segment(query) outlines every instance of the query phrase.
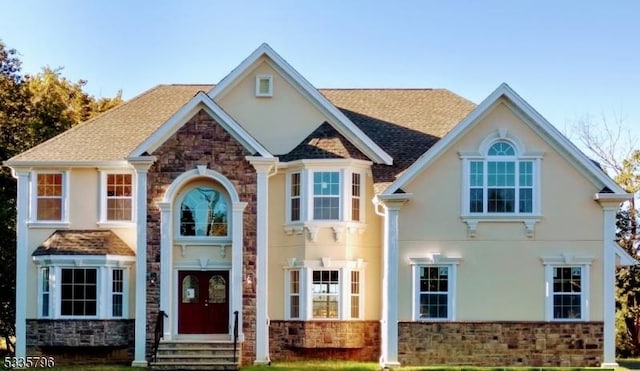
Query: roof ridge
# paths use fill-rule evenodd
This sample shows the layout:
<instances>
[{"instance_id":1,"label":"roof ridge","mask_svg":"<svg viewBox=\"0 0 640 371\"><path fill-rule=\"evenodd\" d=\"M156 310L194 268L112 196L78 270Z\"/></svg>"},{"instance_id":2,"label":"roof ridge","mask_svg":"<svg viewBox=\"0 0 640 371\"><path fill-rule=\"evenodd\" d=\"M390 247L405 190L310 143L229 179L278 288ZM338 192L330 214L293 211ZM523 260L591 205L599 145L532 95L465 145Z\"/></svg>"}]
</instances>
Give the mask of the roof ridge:
<instances>
[{"instance_id":1,"label":"roof ridge","mask_svg":"<svg viewBox=\"0 0 640 371\"><path fill-rule=\"evenodd\" d=\"M426 87L422 88L416 87L409 88L397 87L396 88L390 87L383 87L379 88L369 87L365 88L361 87L357 88L347 88L341 87L343 88L318 88L318 90L373 90L377 91L384 90L399 90L406 91L411 90L430 91L443 90L448 91L448 89L444 88L430 88Z\"/></svg>"},{"instance_id":2,"label":"roof ridge","mask_svg":"<svg viewBox=\"0 0 640 371\"><path fill-rule=\"evenodd\" d=\"M161 87L167 85L159 84L139 94L117 106L114 107L101 113L66 130L61 133L54 136L32 147L27 150L16 155L4 161L9 161L15 158L20 157L27 155L41 146L60 139L65 137L72 133L89 124L100 118L108 113L111 114L122 109L125 106L137 100Z\"/></svg>"}]
</instances>

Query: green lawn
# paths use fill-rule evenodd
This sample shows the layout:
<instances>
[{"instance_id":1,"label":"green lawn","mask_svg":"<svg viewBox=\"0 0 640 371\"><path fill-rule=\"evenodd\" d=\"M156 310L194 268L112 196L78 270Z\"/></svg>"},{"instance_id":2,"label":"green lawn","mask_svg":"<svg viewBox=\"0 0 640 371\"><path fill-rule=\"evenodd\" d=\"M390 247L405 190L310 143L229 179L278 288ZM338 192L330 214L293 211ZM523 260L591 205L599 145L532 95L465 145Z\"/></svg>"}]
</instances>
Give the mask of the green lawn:
<instances>
[{"instance_id":1,"label":"green lawn","mask_svg":"<svg viewBox=\"0 0 640 371\"><path fill-rule=\"evenodd\" d=\"M269 366L248 366L241 369L243 371L294 371L298 370L311 371L336 370L357 371L376 371L380 370L379 365L374 363L329 361L310 361L306 362L276 362ZM534 367L475 367L463 366L459 367L453 366L431 366L427 367L401 367L395 370L402 371L512 371L578 371L585 370L585 368L570 367L550 367L546 368ZM139 371L142 369L125 366L119 366L115 365L111 366L104 365L102 366L76 366L56 367L49 370L58 371L78 371L82 370L93 371ZM619 360L620 367L614 371L628 371L628 369L635 369L640 368L640 360ZM608 370L599 368L586 368L588 370Z\"/></svg>"}]
</instances>

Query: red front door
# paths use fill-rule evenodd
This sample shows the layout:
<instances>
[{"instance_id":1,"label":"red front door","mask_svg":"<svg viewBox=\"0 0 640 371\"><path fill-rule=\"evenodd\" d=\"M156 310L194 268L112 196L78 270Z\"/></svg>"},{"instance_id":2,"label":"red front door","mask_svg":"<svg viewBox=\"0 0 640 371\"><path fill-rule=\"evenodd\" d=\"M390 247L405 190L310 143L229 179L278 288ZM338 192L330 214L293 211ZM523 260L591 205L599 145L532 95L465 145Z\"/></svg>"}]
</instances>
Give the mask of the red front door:
<instances>
[{"instance_id":1,"label":"red front door","mask_svg":"<svg viewBox=\"0 0 640 371\"><path fill-rule=\"evenodd\" d=\"M178 332L182 334L225 334L229 332L229 271L180 271L178 282L179 303L178 326Z\"/></svg>"}]
</instances>

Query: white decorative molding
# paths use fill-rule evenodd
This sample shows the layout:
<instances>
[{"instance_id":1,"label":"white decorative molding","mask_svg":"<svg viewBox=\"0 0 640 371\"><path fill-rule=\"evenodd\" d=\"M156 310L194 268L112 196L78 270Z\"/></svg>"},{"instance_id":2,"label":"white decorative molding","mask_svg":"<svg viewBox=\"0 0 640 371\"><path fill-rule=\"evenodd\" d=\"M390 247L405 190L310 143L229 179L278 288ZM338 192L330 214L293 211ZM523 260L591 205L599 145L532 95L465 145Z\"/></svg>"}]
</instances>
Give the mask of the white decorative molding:
<instances>
[{"instance_id":1,"label":"white decorative molding","mask_svg":"<svg viewBox=\"0 0 640 371\"><path fill-rule=\"evenodd\" d=\"M331 259L328 257L321 257L322 267L328 268L326 267L331 267Z\"/></svg>"},{"instance_id":2,"label":"white decorative molding","mask_svg":"<svg viewBox=\"0 0 640 371\"><path fill-rule=\"evenodd\" d=\"M198 261L201 268L204 269L207 267L209 259L207 258L199 258Z\"/></svg>"},{"instance_id":3,"label":"white decorative molding","mask_svg":"<svg viewBox=\"0 0 640 371\"><path fill-rule=\"evenodd\" d=\"M477 226L479 221L477 220L473 220L469 219L464 221L467 223L467 227L468 237L471 238L475 238L477 234Z\"/></svg>"},{"instance_id":4,"label":"white decorative molding","mask_svg":"<svg viewBox=\"0 0 640 371\"><path fill-rule=\"evenodd\" d=\"M333 226L332 229L333 229L335 241L339 243L343 241L342 240L345 228L341 226Z\"/></svg>"},{"instance_id":5,"label":"white decorative molding","mask_svg":"<svg viewBox=\"0 0 640 371\"><path fill-rule=\"evenodd\" d=\"M498 131L498 137L501 139L505 139L507 137L508 129L506 128L499 128Z\"/></svg>"},{"instance_id":6,"label":"white decorative molding","mask_svg":"<svg viewBox=\"0 0 640 371\"><path fill-rule=\"evenodd\" d=\"M226 247L225 245L220 245L219 247L221 259L222 258L224 259L226 256Z\"/></svg>"},{"instance_id":7,"label":"white decorative molding","mask_svg":"<svg viewBox=\"0 0 640 371\"><path fill-rule=\"evenodd\" d=\"M314 226L308 225L304 227L306 228L308 232L308 236L309 240L313 242L317 242L317 237L319 228L318 226Z\"/></svg>"},{"instance_id":8,"label":"white decorative molding","mask_svg":"<svg viewBox=\"0 0 640 371\"><path fill-rule=\"evenodd\" d=\"M207 166L208 165L198 165L196 166L198 174L198 175L202 176L206 174Z\"/></svg>"},{"instance_id":9,"label":"white decorative molding","mask_svg":"<svg viewBox=\"0 0 640 371\"><path fill-rule=\"evenodd\" d=\"M519 222L524 224L525 235L529 238L533 238L535 231L535 224L541 220L541 216L536 215L534 216L516 215L512 216L506 215L464 215L460 217L462 221L467 224L468 238L475 238L477 235L477 227L480 222L510 223L517 223Z\"/></svg>"},{"instance_id":10,"label":"white decorative molding","mask_svg":"<svg viewBox=\"0 0 640 371\"><path fill-rule=\"evenodd\" d=\"M304 225L300 224L287 224L289 225L284 225L283 229L287 235L299 235L303 233L305 228Z\"/></svg>"},{"instance_id":11,"label":"white decorative molding","mask_svg":"<svg viewBox=\"0 0 640 371\"><path fill-rule=\"evenodd\" d=\"M591 264L595 257L589 256L578 256L574 254L570 253L562 253L558 255L547 256L543 256L540 258L544 265L587 265Z\"/></svg>"},{"instance_id":12,"label":"white decorative molding","mask_svg":"<svg viewBox=\"0 0 640 371\"><path fill-rule=\"evenodd\" d=\"M289 258L287 259L288 267L294 267L296 266L297 258L293 257L295 258Z\"/></svg>"},{"instance_id":13,"label":"white decorative molding","mask_svg":"<svg viewBox=\"0 0 640 371\"><path fill-rule=\"evenodd\" d=\"M526 236L529 238L533 238L535 234L535 226L536 220L524 220L523 223L524 223Z\"/></svg>"},{"instance_id":14,"label":"white decorative molding","mask_svg":"<svg viewBox=\"0 0 640 371\"><path fill-rule=\"evenodd\" d=\"M424 257L409 257L408 260L410 265L418 265L441 264L445 264L449 265L454 264L459 264L462 258L457 256L446 256L439 253L433 252L435 253L429 253Z\"/></svg>"}]
</instances>

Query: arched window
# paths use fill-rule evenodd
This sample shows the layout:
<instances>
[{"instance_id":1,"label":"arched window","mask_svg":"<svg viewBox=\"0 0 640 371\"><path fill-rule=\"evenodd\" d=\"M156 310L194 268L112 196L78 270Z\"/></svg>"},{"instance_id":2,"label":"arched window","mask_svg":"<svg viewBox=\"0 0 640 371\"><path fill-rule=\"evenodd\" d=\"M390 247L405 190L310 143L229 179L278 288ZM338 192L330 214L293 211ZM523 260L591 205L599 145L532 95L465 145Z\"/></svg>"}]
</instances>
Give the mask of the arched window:
<instances>
[{"instance_id":1,"label":"arched window","mask_svg":"<svg viewBox=\"0 0 640 371\"><path fill-rule=\"evenodd\" d=\"M180 236L217 237L225 237L229 235L228 214L228 204L226 198L216 189L210 186L203 185L199 185L190 189L184 196L180 204Z\"/></svg>"},{"instance_id":2,"label":"arched window","mask_svg":"<svg viewBox=\"0 0 640 371\"><path fill-rule=\"evenodd\" d=\"M483 160L473 160L469 162L469 213L496 213L529 214L533 212L533 197L534 191L533 187L534 161L519 158L515 147L507 141L500 140L491 145L487 151Z\"/></svg>"}]
</instances>

